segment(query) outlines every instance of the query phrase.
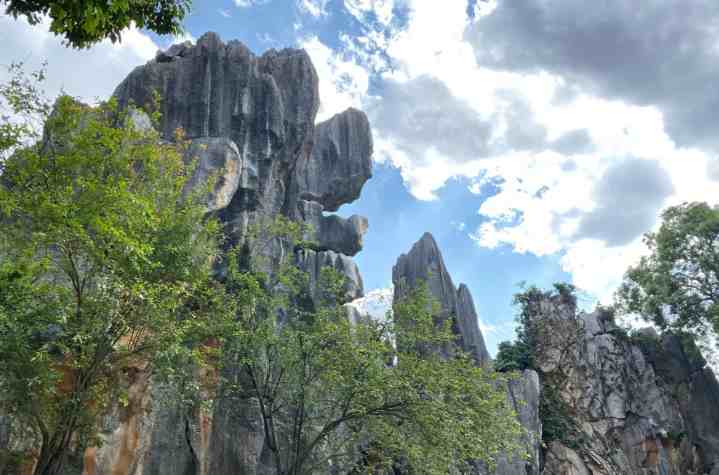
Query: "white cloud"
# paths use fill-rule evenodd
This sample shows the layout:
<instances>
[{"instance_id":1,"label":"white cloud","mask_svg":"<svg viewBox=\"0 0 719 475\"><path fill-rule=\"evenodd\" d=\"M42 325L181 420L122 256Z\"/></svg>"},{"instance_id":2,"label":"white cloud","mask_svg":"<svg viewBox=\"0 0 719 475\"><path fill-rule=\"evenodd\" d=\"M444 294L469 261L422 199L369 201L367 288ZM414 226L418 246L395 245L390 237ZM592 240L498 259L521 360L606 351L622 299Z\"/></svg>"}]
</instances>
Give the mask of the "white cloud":
<instances>
[{"instance_id":1,"label":"white cloud","mask_svg":"<svg viewBox=\"0 0 719 475\"><path fill-rule=\"evenodd\" d=\"M158 47L149 37L136 29L129 29L123 33L121 42L114 44L106 40L86 50L70 49L62 45L61 38L49 32L49 22L45 21L32 27L23 19L15 20L8 16L0 16L0 55L6 63L23 60L29 68L37 68L44 60L48 61L47 70L46 92L52 97L62 91L80 98L88 102L109 97L117 85L133 68L146 62L156 54ZM4 71L0 71L0 81L4 76Z\"/></svg>"},{"instance_id":2,"label":"white cloud","mask_svg":"<svg viewBox=\"0 0 719 475\"><path fill-rule=\"evenodd\" d=\"M466 39L466 29L475 23L468 17L464 0L434 2L411 0L402 3L410 12L405 26L400 30L392 23L389 3L366 0L345 0L345 8L368 27L364 36L343 41L344 50L352 54L353 64L380 78L377 98L362 97L362 88L355 89L369 112L373 101L383 104L385 121L373 119L376 161L389 161L401 168L402 177L415 198L436 199L436 191L454 176L478 177L472 189L478 192L491 181L497 193L482 203L479 212L487 221L471 233L479 245L487 247L509 246L515 252L558 257L562 269L569 273L574 283L602 300L608 301L627 267L645 251L636 230L615 239L578 234L582 222L587 230L586 216L594 216L596 222L615 218L612 208L621 208L620 197L610 203L595 192L606 170L629 157L657 162L673 183L644 207L642 213L659 213L661 207L685 200L719 201L719 189L707 173L719 167L699 150L678 148L667 134L662 111L650 105L640 106L581 92L567 78L545 72L510 72L495 70L477 63L474 47ZM493 125L485 153L478 147L457 148L466 134L479 134L477 119L465 120L457 117L457 131L449 138L456 147L443 144L447 137L432 137L432 130L417 122L432 106L443 107L439 97L414 86L419 78L431 78L440 88L445 87L456 101ZM589 147L575 147L563 137L590 140ZM389 90L412 96L397 102L396 96L384 97ZM483 3L478 15L488 15L496 5ZM337 94L348 102L357 98L357 94ZM390 13L383 18L377 13L380 3ZM523 150L516 149L517 140L532 146ZM655 219L645 215L647 232ZM379 23L367 19L374 13ZM404 124L403 113L412 116ZM611 187L601 191L611 194ZM557 151L550 150L555 142Z\"/></svg>"},{"instance_id":3,"label":"white cloud","mask_svg":"<svg viewBox=\"0 0 719 475\"><path fill-rule=\"evenodd\" d=\"M305 49L311 58L319 77L320 108L317 117L318 122L325 120L349 107L361 107L362 98L366 95L369 87L369 73L353 59L345 57L329 48L316 37L309 37L300 41L300 47Z\"/></svg>"},{"instance_id":4,"label":"white cloud","mask_svg":"<svg viewBox=\"0 0 719 475\"><path fill-rule=\"evenodd\" d=\"M314 17L317 18L323 17L328 15L327 6L329 0L298 0L297 4L300 10L301 11Z\"/></svg>"},{"instance_id":5,"label":"white cloud","mask_svg":"<svg viewBox=\"0 0 719 475\"><path fill-rule=\"evenodd\" d=\"M393 301L394 289L391 285L387 288L375 289L366 293L364 297L356 299L349 304L356 308L362 315L368 315L375 320L381 321L386 320L387 312L391 310Z\"/></svg>"},{"instance_id":6,"label":"white cloud","mask_svg":"<svg viewBox=\"0 0 719 475\"><path fill-rule=\"evenodd\" d=\"M225 18L231 18L232 16L230 12L228 10L224 9L219 9L217 10L220 15Z\"/></svg>"},{"instance_id":7,"label":"white cloud","mask_svg":"<svg viewBox=\"0 0 719 475\"><path fill-rule=\"evenodd\" d=\"M362 22L366 22L372 16L382 25L389 25L393 16L394 0L344 0L344 6L356 19Z\"/></svg>"},{"instance_id":8,"label":"white cloud","mask_svg":"<svg viewBox=\"0 0 719 475\"><path fill-rule=\"evenodd\" d=\"M269 3L270 0L234 0L235 5L239 8L248 8Z\"/></svg>"}]
</instances>

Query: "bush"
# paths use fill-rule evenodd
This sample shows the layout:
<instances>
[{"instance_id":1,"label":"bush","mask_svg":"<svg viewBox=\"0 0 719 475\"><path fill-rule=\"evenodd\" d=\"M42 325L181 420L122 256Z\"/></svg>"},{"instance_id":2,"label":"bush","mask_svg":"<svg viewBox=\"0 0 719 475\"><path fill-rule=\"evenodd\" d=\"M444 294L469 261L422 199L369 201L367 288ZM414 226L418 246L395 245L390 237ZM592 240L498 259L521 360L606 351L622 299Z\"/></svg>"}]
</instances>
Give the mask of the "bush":
<instances>
[{"instance_id":1,"label":"bush","mask_svg":"<svg viewBox=\"0 0 719 475\"><path fill-rule=\"evenodd\" d=\"M510 342L506 341L499 344L497 356L494 362L494 367L496 371L504 372L515 371L522 371L533 367L533 356L530 348L525 342Z\"/></svg>"}]
</instances>

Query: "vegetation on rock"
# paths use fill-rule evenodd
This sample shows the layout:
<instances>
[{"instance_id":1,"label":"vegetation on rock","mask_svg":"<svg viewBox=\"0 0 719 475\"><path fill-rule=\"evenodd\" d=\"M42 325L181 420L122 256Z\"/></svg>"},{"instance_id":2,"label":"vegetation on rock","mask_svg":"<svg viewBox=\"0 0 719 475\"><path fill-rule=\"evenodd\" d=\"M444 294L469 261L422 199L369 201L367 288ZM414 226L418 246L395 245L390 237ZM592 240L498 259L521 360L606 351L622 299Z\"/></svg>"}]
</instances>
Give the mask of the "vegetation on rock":
<instances>
[{"instance_id":1,"label":"vegetation on rock","mask_svg":"<svg viewBox=\"0 0 719 475\"><path fill-rule=\"evenodd\" d=\"M27 145L21 128L15 139L9 134L3 148L15 150L4 162L0 190L0 342L0 409L18 426L27 427L38 442L36 474L59 474L65 471L71 446L81 447L95 444L98 418L110 399L123 397L116 392L122 372L134 367L150 370L164 350L202 338L211 324L218 293L212 277L212 264L217 252L217 222L207 218L198 193L187 194L183 191L192 169L183 161L182 142L162 144L154 130L139 128L127 113L118 111L112 101L90 108L64 95L57 100L51 114L45 116L44 139ZM49 110L20 83L0 89L5 99L25 113Z\"/></svg>"},{"instance_id":2,"label":"vegetation on rock","mask_svg":"<svg viewBox=\"0 0 719 475\"><path fill-rule=\"evenodd\" d=\"M225 361L240 367L234 380L226 379L220 391L258 407L274 468L278 474L322 473L332 467L345 474L390 469L394 464L422 467L423 473L445 473L453 467L464 468L469 460L486 460L491 466L501 453L516 450L521 430L502 390L497 388L498 375L477 367L470 356L460 352L452 360L421 350L455 341L449 326L435 326L432 300L423 286L395 305L394 311L384 322L366 318L350 319L343 303L343 279L330 268L323 269L319 284L321 291L316 301L309 298L307 276L293 265L290 259L274 262L270 271L260 272L267 264L253 262L245 270L233 251L229 256L225 285L237 306L237 322L228 332ZM275 219L274 232L280 232L285 248L292 249L302 240L303 232L295 223Z\"/></svg>"}]
</instances>

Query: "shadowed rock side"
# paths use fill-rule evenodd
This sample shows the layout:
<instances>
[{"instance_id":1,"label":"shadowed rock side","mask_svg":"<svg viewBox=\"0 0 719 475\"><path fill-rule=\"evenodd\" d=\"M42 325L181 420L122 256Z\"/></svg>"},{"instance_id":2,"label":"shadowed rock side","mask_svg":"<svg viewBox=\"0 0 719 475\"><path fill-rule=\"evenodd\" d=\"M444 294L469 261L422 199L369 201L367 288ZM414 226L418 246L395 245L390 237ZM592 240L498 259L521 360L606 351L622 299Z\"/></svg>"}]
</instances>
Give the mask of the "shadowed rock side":
<instances>
[{"instance_id":1,"label":"shadowed rock side","mask_svg":"<svg viewBox=\"0 0 719 475\"><path fill-rule=\"evenodd\" d=\"M466 285L462 284L456 290L436 242L431 234L426 233L412 247L408 253L400 256L393 268L394 302L400 300L421 282L425 282L431 295L437 300L440 306L440 313L436 317L438 322L444 322L448 319L452 319L452 327L463 350L473 355L478 365L490 366L491 360L478 324L478 320L472 297ZM516 379L509 382L507 386L507 398L517 413L520 422L527 432L525 446L529 456L529 461L506 457L500 458L494 475L531 475L539 473L541 428L539 417L539 404L540 390L539 379L536 372L527 370ZM476 469L476 474L486 474L490 473L479 463ZM451 347L440 350L450 358Z\"/></svg>"},{"instance_id":2,"label":"shadowed rock side","mask_svg":"<svg viewBox=\"0 0 719 475\"><path fill-rule=\"evenodd\" d=\"M394 300L398 301L407 295L410 289L415 288L421 281L425 282L431 295L437 300L440 306L440 313L437 317L438 322L444 323L448 319L452 319L452 329L458 338L463 350L473 355L479 365L484 365L491 360L478 324L478 320L473 301L469 290L463 283L458 290L456 289L447 270L436 242L430 233L425 233L412 247L409 253L401 255L393 268Z\"/></svg>"},{"instance_id":3,"label":"shadowed rock side","mask_svg":"<svg viewBox=\"0 0 719 475\"><path fill-rule=\"evenodd\" d=\"M316 284L320 268L328 264L347 276L347 300L362 296L362 278L351 256L360 251L368 220L357 215L348 219L324 214L356 199L371 173L372 136L365 114L352 108L320 124L314 123L319 103L317 75L308 55L300 49L271 50L258 57L237 40L223 43L215 33L207 33L194 45L187 42L158 53L155 59L135 69L117 88L114 94L121 107L158 105L162 114L158 127L165 140L175 140L180 129L189 143L186 159L198 162L187 193L213 175L217 177L206 199L208 211L216 213L224 225L230 246L241 242L249 225L280 215L312 225L318 248L294 251L297 264L309 273L311 282ZM84 453L84 475L168 475L201 474L224 475L272 473L258 412L251 402L220 395L211 411L188 412L165 402L140 367L126 383L132 400L127 408L112 410L103 421L102 435L105 443ZM133 111L130 118L139 127L153 126L144 113ZM243 375L236 367L223 375L231 381L241 381ZM0 443L8 445L6 425L0 418ZM294 252L279 246L271 252ZM160 102L153 100L155 90Z\"/></svg>"},{"instance_id":4,"label":"shadowed rock side","mask_svg":"<svg viewBox=\"0 0 719 475\"><path fill-rule=\"evenodd\" d=\"M538 313L531 318L542 326L536 346L536 361L545 389L551 389L559 399L550 405L554 421L562 421L569 429L553 434L552 441L545 436L546 444L544 474L651 475L698 475L719 473L719 384L692 342L673 335L658 336L654 330L646 330L631 338L615 324L612 314L603 310L577 314L575 302L557 296L538 302Z\"/></svg>"}]
</instances>

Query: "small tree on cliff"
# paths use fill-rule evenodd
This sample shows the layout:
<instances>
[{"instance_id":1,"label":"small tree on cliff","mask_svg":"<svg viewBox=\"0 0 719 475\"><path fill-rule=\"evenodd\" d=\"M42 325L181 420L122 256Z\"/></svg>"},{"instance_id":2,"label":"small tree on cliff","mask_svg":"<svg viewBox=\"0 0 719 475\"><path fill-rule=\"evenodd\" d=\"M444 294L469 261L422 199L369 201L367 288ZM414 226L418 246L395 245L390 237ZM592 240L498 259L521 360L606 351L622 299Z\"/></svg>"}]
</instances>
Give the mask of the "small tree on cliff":
<instances>
[{"instance_id":1,"label":"small tree on cliff","mask_svg":"<svg viewBox=\"0 0 719 475\"><path fill-rule=\"evenodd\" d=\"M686 203L666 209L662 215L663 220L658 232L645 234L645 242L651 252L649 256L643 257L637 265L629 269L617 294L618 305L625 311L640 314L662 328L681 332L686 331L703 334L709 328L719 333L719 208L710 206L705 203Z\"/></svg>"},{"instance_id":2,"label":"small tree on cliff","mask_svg":"<svg viewBox=\"0 0 719 475\"><path fill-rule=\"evenodd\" d=\"M67 97L60 97L46 120L44 140L24 147L22 132L12 141L13 127L7 127L5 150L15 150L5 162L0 181L0 412L29 429L39 442L35 474L66 474L69 452L94 443L99 416L112 396L124 400L119 389L120 373L131 367L150 372L157 354L206 335L208 318L218 295L210 277L218 225L206 217L198 193L185 197L183 191L191 171L183 162L181 145L161 145L154 130L141 130L110 102L91 109ZM39 100L31 94L23 99L16 85L0 90L22 113Z\"/></svg>"},{"instance_id":3,"label":"small tree on cliff","mask_svg":"<svg viewBox=\"0 0 719 475\"><path fill-rule=\"evenodd\" d=\"M469 355L459 354L454 359L444 359L438 354L420 352L420 348L444 346L456 339L448 327L438 328L434 322L431 301L426 288L419 288L394 306L394 313L385 321L348 318L342 279L329 268L322 270L316 300L308 298L307 277L289 262L279 262L271 275L241 269L236 259L231 259L226 284L239 303L238 318L227 359L240 366L237 379L225 383L224 392L254 408L261 414L264 437L276 472L283 475L321 473L331 470L341 473L376 473L397 463L421 468L422 473L446 474L452 468L468 468L463 461L482 459L492 465L500 452L516 450L521 429L494 374L475 366ZM301 235L290 231L283 238L292 249ZM401 335L402 346L394 345L395 336Z\"/></svg>"}]
</instances>

